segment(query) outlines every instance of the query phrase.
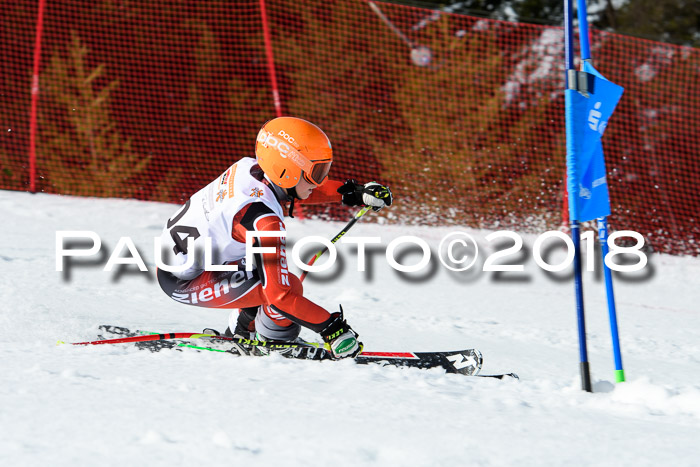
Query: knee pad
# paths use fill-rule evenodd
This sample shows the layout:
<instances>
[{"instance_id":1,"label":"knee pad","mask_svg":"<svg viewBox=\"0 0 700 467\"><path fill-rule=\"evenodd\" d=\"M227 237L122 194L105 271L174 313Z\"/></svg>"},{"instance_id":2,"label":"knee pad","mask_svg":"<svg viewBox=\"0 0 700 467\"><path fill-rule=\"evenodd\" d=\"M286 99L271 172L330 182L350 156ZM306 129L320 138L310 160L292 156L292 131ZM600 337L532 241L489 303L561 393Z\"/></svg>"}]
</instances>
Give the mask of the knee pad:
<instances>
[{"instance_id":1,"label":"knee pad","mask_svg":"<svg viewBox=\"0 0 700 467\"><path fill-rule=\"evenodd\" d=\"M268 306L260 305L265 308L258 312L255 319L255 329L261 336L267 340L276 340L291 341L295 339L299 336L301 329L301 325L297 324L277 313Z\"/></svg>"}]
</instances>

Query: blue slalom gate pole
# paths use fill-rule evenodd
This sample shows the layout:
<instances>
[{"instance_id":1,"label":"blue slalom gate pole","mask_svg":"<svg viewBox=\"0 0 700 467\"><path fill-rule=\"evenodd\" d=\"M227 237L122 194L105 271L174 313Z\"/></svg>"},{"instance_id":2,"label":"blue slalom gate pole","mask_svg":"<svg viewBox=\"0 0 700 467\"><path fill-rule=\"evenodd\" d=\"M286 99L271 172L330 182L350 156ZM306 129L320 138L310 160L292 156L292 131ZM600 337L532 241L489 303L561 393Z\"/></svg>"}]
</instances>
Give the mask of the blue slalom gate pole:
<instances>
[{"instance_id":1,"label":"blue slalom gate pole","mask_svg":"<svg viewBox=\"0 0 700 467\"><path fill-rule=\"evenodd\" d=\"M580 249L580 229L576 195L578 187L578 177L576 165L576 147L574 141L574 109L570 90L577 88L576 70L574 69L572 4L572 0L564 0L565 28L566 89L565 97L567 165L567 190L569 194L569 210L571 233L574 246L574 260L575 288L580 358L580 371L583 390L592 392L589 364L587 354L583 292Z\"/></svg>"},{"instance_id":2,"label":"blue slalom gate pole","mask_svg":"<svg viewBox=\"0 0 700 467\"><path fill-rule=\"evenodd\" d=\"M605 260L609 251L607 243L607 222L605 217L599 217L597 222L602 255L602 265L604 272L609 317L613 350L615 365L615 376L616 382L621 382L625 381L624 372L622 362L616 313L615 301L613 288L612 275L610 268L606 265ZM579 26L579 38L582 61L589 61L592 59L590 51L588 26L586 0L577 0L577 11Z\"/></svg>"},{"instance_id":3,"label":"blue slalom gate pole","mask_svg":"<svg viewBox=\"0 0 700 467\"><path fill-rule=\"evenodd\" d=\"M578 21L579 37L581 58L583 61L591 59L589 43L589 34L587 18L587 9L585 0L577 0L577 11Z\"/></svg>"},{"instance_id":4,"label":"blue slalom gate pole","mask_svg":"<svg viewBox=\"0 0 700 467\"><path fill-rule=\"evenodd\" d=\"M605 263L605 259L609 251L607 240L607 222L605 217L601 217L597 219L599 238L601 248L603 263L605 283L611 333L615 367L615 376L616 382L625 382L625 377L622 361L616 313L616 310L611 270Z\"/></svg>"},{"instance_id":5,"label":"blue slalom gate pole","mask_svg":"<svg viewBox=\"0 0 700 467\"><path fill-rule=\"evenodd\" d=\"M580 369L582 389L592 393L592 388L590 374L590 370L587 353L585 321L583 294L582 272L580 252L580 231L579 222L571 220L571 233L574 246L575 293L576 297L577 320L580 358Z\"/></svg>"}]
</instances>

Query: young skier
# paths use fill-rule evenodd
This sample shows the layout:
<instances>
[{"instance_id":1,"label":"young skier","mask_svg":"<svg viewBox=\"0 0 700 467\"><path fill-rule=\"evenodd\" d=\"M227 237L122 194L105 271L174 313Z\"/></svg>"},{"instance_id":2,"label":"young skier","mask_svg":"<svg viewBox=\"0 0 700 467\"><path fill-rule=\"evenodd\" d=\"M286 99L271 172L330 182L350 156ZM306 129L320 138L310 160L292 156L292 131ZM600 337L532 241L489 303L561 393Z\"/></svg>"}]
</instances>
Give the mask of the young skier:
<instances>
[{"instance_id":1,"label":"young skier","mask_svg":"<svg viewBox=\"0 0 700 467\"><path fill-rule=\"evenodd\" d=\"M331 144L324 132L312 123L295 117L280 117L267 122L258 133L254 158L243 158L190 198L167 222L161 237L163 248L174 253L174 258L168 264L181 267L179 272L158 271L159 285L169 296L179 302L202 307L232 309L226 334L268 340L292 341L298 338L302 325L320 334L334 358L354 356L361 351L362 345L357 339L358 335L346 322L341 312L331 313L304 296L301 280L289 271L285 236L269 236L254 238L253 247L273 247L275 252L255 253L253 271L245 271L246 232L285 233L284 210L288 203L289 216L293 215L294 203L315 204L341 201L348 206L370 206L376 211L392 204L392 194L388 187L376 182L360 184L351 179L343 183L327 179L333 159ZM202 255L206 242L211 242L212 265L238 265L238 271L205 270L205 259Z\"/></svg>"}]
</instances>

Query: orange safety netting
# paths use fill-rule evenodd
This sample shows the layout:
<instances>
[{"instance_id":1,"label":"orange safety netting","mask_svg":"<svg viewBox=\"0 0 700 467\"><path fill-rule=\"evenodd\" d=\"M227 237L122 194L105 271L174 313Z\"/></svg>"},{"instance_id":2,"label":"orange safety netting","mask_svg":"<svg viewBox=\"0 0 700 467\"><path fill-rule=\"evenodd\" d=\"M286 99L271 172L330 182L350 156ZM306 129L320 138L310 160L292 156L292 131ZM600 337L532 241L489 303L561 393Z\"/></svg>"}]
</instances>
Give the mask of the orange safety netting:
<instances>
[{"instance_id":1,"label":"orange safety netting","mask_svg":"<svg viewBox=\"0 0 700 467\"><path fill-rule=\"evenodd\" d=\"M563 28L489 20L365 0L324 1L270 0L179 2L46 0L41 40L36 139L36 191L79 195L124 197L173 202L182 201L241 157L253 156L256 130L279 112L308 119L324 129L333 142L335 161L330 177L382 181L392 186L397 204L381 213L391 221L541 231L562 224L565 164ZM700 104L695 86L700 77L699 50L593 31L590 48L597 69L626 90L603 138L612 206L611 228L640 231L657 251L700 255L698 216L700 201L694 182L700 175ZM0 107L4 131L0 144L0 189L30 190L30 119L33 60L39 0L19 0L3 6L0 49L3 59ZM342 208L307 212L347 218ZM279 95L279 109L275 105L272 75ZM265 25L272 47L266 51Z\"/></svg>"}]
</instances>

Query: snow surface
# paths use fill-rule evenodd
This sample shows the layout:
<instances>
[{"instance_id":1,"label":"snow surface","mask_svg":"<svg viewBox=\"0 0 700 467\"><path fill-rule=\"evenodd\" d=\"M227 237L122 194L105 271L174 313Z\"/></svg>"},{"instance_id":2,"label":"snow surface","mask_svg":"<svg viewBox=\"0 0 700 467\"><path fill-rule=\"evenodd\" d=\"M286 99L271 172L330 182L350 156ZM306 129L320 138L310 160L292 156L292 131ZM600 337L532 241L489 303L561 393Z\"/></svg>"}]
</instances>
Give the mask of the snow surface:
<instances>
[{"instance_id":1,"label":"snow surface","mask_svg":"<svg viewBox=\"0 0 700 467\"><path fill-rule=\"evenodd\" d=\"M227 312L186 306L166 298L153 278L153 239L177 207L165 204L67 197L0 191L0 213L4 224L0 249L0 304L0 465L244 465L545 465L697 465L700 461L700 259L652 255L644 273L616 277L616 291L623 356L628 382L615 385L604 286L595 273L585 273L588 343L595 394L580 391L577 336L572 281L543 274L527 255L524 273L450 273L435 260L432 270L401 277L376 253L367 272L356 272L356 249L346 244L338 249L347 266L338 274L309 275L304 287L308 296L331 310L342 302L349 320L369 350L450 350L475 346L484 353L484 373L516 371L522 379L502 381L445 374L441 371L358 366L349 361L323 363L269 358L237 358L227 354L167 351L152 354L126 345L83 347L55 344L95 338L100 323L157 331L199 331L205 327L226 328ZM110 255L120 236L131 236L152 272L140 273L132 265L122 274L101 271L106 259L71 268L68 276L55 270L56 230L95 230L102 238L104 255ZM382 237L383 246L400 235L418 235L436 249L441 238L455 228L398 227L360 221L350 234ZM311 235L333 236L343 224L288 220L291 239ZM487 232L469 231L482 242ZM417 261L418 255L409 254L404 262Z\"/></svg>"}]
</instances>

